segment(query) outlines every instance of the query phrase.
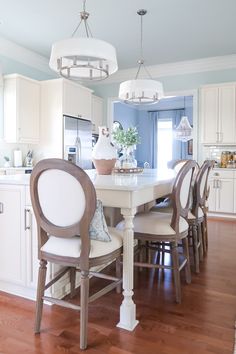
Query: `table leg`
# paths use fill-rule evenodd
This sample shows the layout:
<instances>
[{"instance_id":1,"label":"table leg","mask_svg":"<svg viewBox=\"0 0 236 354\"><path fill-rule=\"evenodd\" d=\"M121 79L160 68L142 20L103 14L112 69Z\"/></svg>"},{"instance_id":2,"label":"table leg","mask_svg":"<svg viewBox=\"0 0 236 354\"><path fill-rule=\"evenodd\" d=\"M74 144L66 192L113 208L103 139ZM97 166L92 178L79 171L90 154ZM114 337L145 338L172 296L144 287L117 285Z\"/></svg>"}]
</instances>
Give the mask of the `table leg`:
<instances>
[{"instance_id":1,"label":"table leg","mask_svg":"<svg viewBox=\"0 0 236 354\"><path fill-rule=\"evenodd\" d=\"M121 212L124 218L125 224L124 228L123 257L123 294L124 298L122 303L120 307L120 321L117 325L117 327L132 331L138 323L136 319L136 306L132 299L133 293L133 261L134 254L133 239L133 219L136 212L136 207L131 209L121 209Z\"/></svg>"}]
</instances>

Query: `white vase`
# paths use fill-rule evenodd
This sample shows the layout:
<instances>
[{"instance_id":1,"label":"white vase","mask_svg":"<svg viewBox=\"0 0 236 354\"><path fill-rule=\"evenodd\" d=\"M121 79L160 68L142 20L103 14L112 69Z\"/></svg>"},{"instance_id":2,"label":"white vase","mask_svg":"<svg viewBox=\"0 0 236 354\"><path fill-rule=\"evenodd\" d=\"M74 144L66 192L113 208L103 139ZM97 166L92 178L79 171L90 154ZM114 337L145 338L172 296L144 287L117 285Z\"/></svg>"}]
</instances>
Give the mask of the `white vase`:
<instances>
[{"instance_id":1,"label":"white vase","mask_svg":"<svg viewBox=\"0 0 236 354\"><path fill-rule=\"evenodd\" d=\"M99 137L97 142L93 149L92 156L93 162L95 166L98 173L99 174L111 174L113 168L114 168L116 161L117 157L117 153L116 149L111 143L109 130L106 126L103 126L99 127Z\"/></svg>"}]
</instances>

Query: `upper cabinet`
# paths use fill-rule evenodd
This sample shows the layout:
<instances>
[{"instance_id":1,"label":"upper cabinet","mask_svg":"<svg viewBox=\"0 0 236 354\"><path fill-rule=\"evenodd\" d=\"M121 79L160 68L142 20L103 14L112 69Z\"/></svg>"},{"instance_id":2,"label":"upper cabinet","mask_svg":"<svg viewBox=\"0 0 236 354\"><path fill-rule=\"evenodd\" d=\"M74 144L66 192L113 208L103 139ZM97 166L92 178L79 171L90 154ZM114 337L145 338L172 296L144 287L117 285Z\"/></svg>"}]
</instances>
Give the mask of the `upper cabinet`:
<instances>
[{"instance_id":1,"label":"upper cabinet","mask_svg":"<svg viewBox=\"0 0 236 354\"><path fill-rule=\"evenodd\" d=\"M93 95L92 96L92 115L93 133L99 134L99 130L98 127L103 125L103 120L104 108L103 110L104 103L103 99L97 96Z\"/></svg>"},{"instance_id":2,"label":"upper cabinet","mask_svg":"<svg viewBox=\"0 0 236 354\"><path fill-rule=\"evenodd\" d=\"M63 114L72 116L86 119L91 121L92 111L91 113L92 99L92 91L82 86L70 81L62 80L61 82L63 86Z\"/></svg>"},{"instance_id":3,"label":"upper cabinet","mask_svg":"<svg viewBox=\"0 0 236 354\"><path fill-rule=\"evenodd\" d=\"M13 143L39 143L39 137L40 133L39 129L40 109L40 82L15 74L11 75L4 76L4 138L6 142Z\"/></svg>"},{"instance_id":4,"label":"upper cabinet","mask_svg":"<svg viewBox=\"0 0 236 354\"><path fill-rule=\"evenodd\" d=\"M236 84L225 84L224 85L212 86L208 86L201 88L200 93L200 110L201 132L201 142L207 144L235 144L236 142Z\"/></svg>"},{"instance_id":5,"label":"upper cabinet","mask_svg":"<svg viewBox=\"0 0 236 354\"><path fill-rule=\"evenodd\" d=\"M63 155L63 115L68 115L74 117L80 117L87 120L91 120L92 113L92 90L70 81L61 78L45 81L41 81L41 122L40 131L41 131L40 138L40 156L47 157L56 157L61 158Z\"/></svg>"}]
</instances>

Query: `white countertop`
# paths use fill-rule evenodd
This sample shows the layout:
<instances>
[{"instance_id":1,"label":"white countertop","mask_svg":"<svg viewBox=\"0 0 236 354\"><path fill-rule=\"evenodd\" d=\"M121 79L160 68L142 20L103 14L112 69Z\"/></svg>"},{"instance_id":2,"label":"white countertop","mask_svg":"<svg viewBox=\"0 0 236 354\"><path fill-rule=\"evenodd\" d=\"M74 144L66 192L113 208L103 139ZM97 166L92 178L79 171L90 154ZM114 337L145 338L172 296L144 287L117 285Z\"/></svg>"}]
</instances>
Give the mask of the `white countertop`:
<instances>
[{"instance_id":1,"label":"white countertop","mask_svg":"<svg viewBox=\"0 0 236 354\"><path fill-rule=\"evenodd\" d=\"M96 170L88 170L86 171L95 185L96 189L111 189L130 190L141 189L146 187L150 185L160 184L168 181L172 181L175 175L174 170L168 170L165 172L159 172L154 169L144 169L143 173L131 174L123 174L101 175L97 174ZM16 175L0 175L0 184L25 185L29 185L30 181L30 174L20 174Z\"/></svg>"}]
</instances>

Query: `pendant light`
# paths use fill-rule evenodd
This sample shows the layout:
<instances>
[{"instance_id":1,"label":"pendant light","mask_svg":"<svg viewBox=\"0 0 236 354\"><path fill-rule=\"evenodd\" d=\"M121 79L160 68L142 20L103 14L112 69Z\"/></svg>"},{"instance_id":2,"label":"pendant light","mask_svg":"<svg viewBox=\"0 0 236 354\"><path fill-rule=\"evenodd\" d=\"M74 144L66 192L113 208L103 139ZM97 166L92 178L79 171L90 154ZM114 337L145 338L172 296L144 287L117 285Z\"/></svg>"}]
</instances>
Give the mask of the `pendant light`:
<instances>
[{"instance_id":1,"label":"pendant light","mask_svg":"<svg viewBox=\"0 0 236 354\"><path fill-rule=\"evenodd\" d=\"M163 96L163 88L162 83L154 80L152 78L144 63L143 54L143 16L147 14L147 10L142 9L137 11L137 13L141 19L141 25L140 48L140 58L137 63L139 64L137 73L134 80L129 80L124 82L120 84L119 94L119 98L126 103L135 104L150 104L158 102ZM139 75L142 68L144 69L149 79L138 79Z\"/></svg>"},{"instance_id":2,"label":"pendant light","mask_svg":"<svg viewBox=\"0 0 236 354\"><path fill-rule=\"evenodd\" d=\"M86 0L83 0L83 10L80 14L80 20L74 31L69 39L62 40L53 44L52 46L51 55L49 63L50 68L55 71L61 76L68 79L77 81L86 81L103 80L118 70L118 68L115 48L110 44L101 40L93 38L88 22L89 13L85 9ZM82 22L84 24L86 37L74 37Z\"/></svg>"},{"instance_id":3,"label":"pendant light","mask_svg":"<svg viewBox=\"0 0 236 354\"><path fill-rule=\"evenodd\" d=\"M187 117L188 116L182 116L181 120L178 126L175 130L175 136L176 140L181 140L179 141L185 142L192 139L192 128ZM184 97L184 112L185 110L185 95Z\"/></svg>"}]
</instances>

